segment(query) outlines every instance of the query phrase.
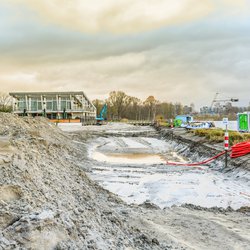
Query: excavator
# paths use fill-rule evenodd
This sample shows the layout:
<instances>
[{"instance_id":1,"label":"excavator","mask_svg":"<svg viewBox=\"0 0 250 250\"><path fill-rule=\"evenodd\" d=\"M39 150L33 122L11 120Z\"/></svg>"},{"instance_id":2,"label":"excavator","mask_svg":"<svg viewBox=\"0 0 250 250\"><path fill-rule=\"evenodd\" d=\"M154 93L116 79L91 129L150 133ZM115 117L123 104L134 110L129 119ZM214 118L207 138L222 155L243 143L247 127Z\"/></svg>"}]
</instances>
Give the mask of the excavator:
<instances>
[{"instance_id":1,"label":"excavator","mask_svg":"<svg viewBox=\"0 0 250 250\"><path fill-rule=\"evenodd\" d=\"M102 125L105 120L107 120L107 104L104 104L104 105L101 110L99 115L97 115L96 120L96 124L98 125Z\"/></svg>"}]
</instances>

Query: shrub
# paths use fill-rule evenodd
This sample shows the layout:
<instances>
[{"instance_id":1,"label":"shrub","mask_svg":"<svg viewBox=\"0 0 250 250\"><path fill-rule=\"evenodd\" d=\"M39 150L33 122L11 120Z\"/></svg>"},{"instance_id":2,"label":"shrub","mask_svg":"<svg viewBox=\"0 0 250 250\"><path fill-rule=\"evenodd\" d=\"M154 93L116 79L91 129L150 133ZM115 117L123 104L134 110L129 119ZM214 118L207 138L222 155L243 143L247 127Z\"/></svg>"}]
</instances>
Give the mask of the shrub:
<instances>
[{"instance_id":1,"label":"shrub","mask_svg":"<svg viewBox=\"0 0 250 250\"><path fill-rule=\"evenodd\" d=\"M224 141L224 133L226 132L221 129L215 129L211 128L213 129L199 129L192 131L195 135L202 137L204 137L209 141L219 143ZM229 144L232 145L236 144L237 143L250 140L250 133L240 133L236 131L229 131Z\"/></svg>"}]
</instances>

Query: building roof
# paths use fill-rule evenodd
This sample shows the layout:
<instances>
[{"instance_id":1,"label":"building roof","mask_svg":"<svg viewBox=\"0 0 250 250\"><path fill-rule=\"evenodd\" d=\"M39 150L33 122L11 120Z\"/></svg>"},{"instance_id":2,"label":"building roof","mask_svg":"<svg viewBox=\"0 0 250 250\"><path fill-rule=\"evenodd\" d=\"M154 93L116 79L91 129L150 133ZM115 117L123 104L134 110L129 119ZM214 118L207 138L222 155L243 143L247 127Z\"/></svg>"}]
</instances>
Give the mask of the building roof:
<instances>
[{"instance_id":1,"label":"building roof","mask_svg":"<svg viewBox=\"0 0 250 250\"><path fill-rule=\"evenodd\" d=\"M86 97L85 93L82 91L68 91L70 92L65 91L63 91L58 92L11 92L8 94L12 96L15 97L13 96L29 95L84 95Z\"/></svg>"}]
</instances>

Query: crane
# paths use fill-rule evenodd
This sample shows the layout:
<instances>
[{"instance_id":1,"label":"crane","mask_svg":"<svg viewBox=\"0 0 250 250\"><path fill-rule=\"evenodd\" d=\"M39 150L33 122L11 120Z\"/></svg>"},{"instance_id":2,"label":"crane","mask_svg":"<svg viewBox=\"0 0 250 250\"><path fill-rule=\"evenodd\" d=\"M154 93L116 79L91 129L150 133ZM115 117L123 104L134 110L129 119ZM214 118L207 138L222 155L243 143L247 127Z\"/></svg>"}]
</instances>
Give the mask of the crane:
<instances>
[{"instance_id":1,"label":"crane","mask_svg":"<svg viewBox=\"0 0 250 250\"><path fill-rule=\"evenodd\" d=\"M215 95L214 100L213 98L210 108L211 113L212 112L213 107L215 103L226 102L237 102L240 100L237 98L230 98L222 99L218 99L218 97L220 93L217 92Z\"/></svg>"}]
</instances>

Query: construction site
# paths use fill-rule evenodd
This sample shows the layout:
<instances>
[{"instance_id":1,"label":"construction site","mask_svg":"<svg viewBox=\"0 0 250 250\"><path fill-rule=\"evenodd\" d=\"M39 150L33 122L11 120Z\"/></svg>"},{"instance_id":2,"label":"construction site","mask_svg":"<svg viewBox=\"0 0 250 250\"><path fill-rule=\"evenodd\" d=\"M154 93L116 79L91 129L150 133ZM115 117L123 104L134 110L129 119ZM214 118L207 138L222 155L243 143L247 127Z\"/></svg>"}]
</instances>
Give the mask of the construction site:
<instances>
[{"instance_id":1,"label":"construction site","mask_svg":"<svg viewBox=\"0 0 250 250\"><path fill-rule=\"evenodd\" d=\"M208 164L189 164L195 162L201 162L223 151L223 143L212 144L200 137L190 133L184 128L171 128L152 126L142 126L125 123L107 123L101 126L92 125L84 126L80 123L54 123L43 117L19 117L13 114L0 113L0 172L1 176L0 197L0 229L0 249L176 249L249 249L250 241L250 192L249 155L230 160L225 168L224 155Z\"/></svg>"},{"instance_id":2,"label":"construction site","mask_svg":"<svg viewBox=\"0 0 250 250\"><path fill-rule=\"evenodd\" d=\"M250 58L250 0L245 0L149 0L143 1L137 0L0 0L0 214L0 250L250 250Z\"/></svg>"}]
</instances>

